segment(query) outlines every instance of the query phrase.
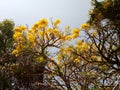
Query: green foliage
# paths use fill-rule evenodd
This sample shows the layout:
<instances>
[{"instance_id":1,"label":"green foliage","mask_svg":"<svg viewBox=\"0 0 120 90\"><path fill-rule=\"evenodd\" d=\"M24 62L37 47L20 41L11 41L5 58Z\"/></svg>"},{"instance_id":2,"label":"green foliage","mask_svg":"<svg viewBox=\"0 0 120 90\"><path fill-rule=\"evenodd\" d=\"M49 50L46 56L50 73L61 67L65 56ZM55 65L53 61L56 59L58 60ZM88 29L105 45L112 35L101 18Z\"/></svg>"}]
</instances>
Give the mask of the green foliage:
<instances>
[{"instance_id":1,"label":"green foliage","mask_svg":"<svg viewBox=\"0 0 120 90\"><path fill-rule=\"evenodd\" d=\"M13 56L11 54L12 49L13 45L13 40L12 36L13 38L13 34L14 22L12 21L7 19L1 22L0 23L0 89L3 90L8 90L6 89L11 87L10 84L11 83L10 78L9 68L6 66L8 66L8 62L9 63L12 61L14 61Z\"/></svg>"},{"instance_id":2,"label":"green foliage","mask_svg":"<svg viewBox=\"0 0 120 90\"><path fill-rule=\"evenodd\" d=\"M13 35L14 22L10 20L5 19L7 20L3 20L5 21L0 22L0 53L5 53L10 51L11 47L12 45L13 47L13 37L12 39Z\"/></svg>"}]
</instances>

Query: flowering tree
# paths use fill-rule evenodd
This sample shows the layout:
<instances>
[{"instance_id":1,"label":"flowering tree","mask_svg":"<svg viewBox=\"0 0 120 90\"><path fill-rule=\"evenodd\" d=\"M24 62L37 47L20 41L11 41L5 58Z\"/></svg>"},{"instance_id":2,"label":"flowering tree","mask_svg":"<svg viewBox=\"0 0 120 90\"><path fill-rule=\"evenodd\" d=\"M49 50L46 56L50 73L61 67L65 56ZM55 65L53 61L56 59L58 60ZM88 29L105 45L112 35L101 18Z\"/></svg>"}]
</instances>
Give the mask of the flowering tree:
<instances>
[{"instance_id":1,"label":"flowering tree","mask_svg":"<svg viewBox=\"0 0 120 90\"><path fill-rule=\"evenodd\" d=\"M33 28L27 29L25 26L21 26L15 27L14 32L13 39L14 37L14 44L15 48L12 53L12 54L16 56L18 60L17 61L18 63L13 67L19 67L19 69L24 69L24 73L20 72L19 73L17 69L15 72L16 73L21 74L23 75L17 75L16 78L21 81L18 82L25 82L25 84L23 84L27 87L30 87L32 82L32 86L34 83L35 85L42 84L43 82L44 73L46 64L53 59L49 51L51 47L58 48L58 49L62 47L66 40L67 41L68 41L78 37L79 35L79 29L77 28L73 29L72 32L73 33L67 33L60 31L59 27L58 29L58 25L60 22L60 20L55 20L53 23L51 20L51 27L50 27L47 19L44 18L34 24L32 27ZM36 79L32 80L34 79L31 80L31 77L33 77L34 75ZM26 82L26 79L21 79L22 77L27 78L27 80ZM32 67L34 71L31 71L31 69ZM28 83L28 79L30 79L31 83L29 81ZM30 70L27 69L30 68ZM58 62L53 62L56 63Z\"/></svg>"},{"instance_id":2,"label":"flowering tree","mask_svg":"<svg viewBox=\"0 0 120 90\"><path fill-rule=\"evenodd\" d=\"M65 29L60 29L59 25L61 21L58 19L54 21L51 20L50 23L45 17L37 22L30 28L23 26L15 26L14 28L14 24L12 21L6 20L0 23L0 89L4 90L8 88L12 90L13 89L18 89L49 90L112 90L119 89L119 85L120 77L119 75L120 71L120 39L119 28L120 30L119 23L119 12L116 13L116 9L119 5L119 1L115 0L107 0L99 2L97 0L93 0L92 3L94 7L90 12L90 19L87 23L83 24L78 28L71 29L68 25ZM112 14L110 14L111 12L112 10Z\"/></svg>"}]
</instances>

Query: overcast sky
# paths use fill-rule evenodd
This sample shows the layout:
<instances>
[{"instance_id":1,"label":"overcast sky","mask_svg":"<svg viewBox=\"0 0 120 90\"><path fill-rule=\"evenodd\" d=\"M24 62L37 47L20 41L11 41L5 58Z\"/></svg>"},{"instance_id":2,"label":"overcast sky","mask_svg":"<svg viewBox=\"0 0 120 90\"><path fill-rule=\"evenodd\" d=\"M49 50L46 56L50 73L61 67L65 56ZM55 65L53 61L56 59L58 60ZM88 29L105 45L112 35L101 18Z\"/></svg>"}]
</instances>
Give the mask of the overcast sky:
<instances>
[{"instance_id":1,"label":"overcast sky","mask_svg":"<svg viewBox=\"0 0 120 90\"><path fill-rule=\"evenodd\" d=\"M30 26L35 22L41 19L42 18L46 18L48 19L52 17L54 19L60 19L63 26L70 25L68 26L75 27L79 27L79 25L85 22L88 18L88 10L89 10L91 5L90 4L90 0L0 0L0 20L7 19L5 18L12 19L15 23L17 25L23 25L28 24Z\"/></svg>"}]
</instances>

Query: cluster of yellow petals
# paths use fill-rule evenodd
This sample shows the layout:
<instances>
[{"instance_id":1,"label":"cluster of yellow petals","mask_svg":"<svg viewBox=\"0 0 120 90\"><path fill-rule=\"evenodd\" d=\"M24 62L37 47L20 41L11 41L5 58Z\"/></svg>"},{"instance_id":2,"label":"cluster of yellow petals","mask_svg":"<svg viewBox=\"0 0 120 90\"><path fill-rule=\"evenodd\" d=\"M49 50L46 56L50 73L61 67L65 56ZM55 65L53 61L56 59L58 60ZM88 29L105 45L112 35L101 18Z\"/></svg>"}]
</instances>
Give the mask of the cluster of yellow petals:
<instances>
[{"instance_id":1,"label":"cluster of yellow petals","mask_svg":"<svg viewBox=\"0 0 120 90\"><path fill-rule=\"evenodd\" d=\"M55 39L59 39L59 43L61 41L65 41L65 35L61 33L59 29L57 28L59 27L51 27L49 28L48 26L49 24L47 19L44 18L35 23L34 24L31 29L26 30L26 26L19 26L14 28L14 33L13 37L15 41L16 45L15 46L15 50L11 53L14 54L18 54L21 50L22 51L23 48L27 46L28 48L28 46L35 47L36 43L36 41L41 44L44 45L47 41L48 43L50 39L51 41L51 42L55 40ZM58 19L53 22L54 26L57 26L60 22L60 20ZM19 49L17 48L22 47ZM15 55L17 56L19 55Z\"/></svg>"},{"instance_id":2,"label":"cluster of yellow petals","mask_svg":"<svg viewBox=\"0 0 120 90\"><path fill-rule=\"evenodd\" d=\"M77 50L83 52L88 50L89 48L89 44L86 42L83 43L82 40L78 40L76 47Z\"/></svg>"},{"instance_id":3,"label":"cluster of yellow petals","mask_svg":"<svg viewBox=\"0 0 120 90\"><path fill-rule=\"evenodd\" d=\"M60 38L62 34L60 32L58 29L57 29L53 30L54 37L55 36Z\"/></svg>"},{"instance_id":4,"label":"cluster of yellow petals","mask_svg":"<svg viewBox=\"0 0 120 90\"><path fill-rule=\"evenodd\" d=\"M80 45L82 45L83 41L82 43L82 40L78 40L77 44Z\"/></svg>"},{"instance_id":5,"label":"cluster of yellow petals","mask_svg":"<svg viewBox=\"0 0 120 90\"><path fill-rule=\"evenodd\" d=\"M79 63L81 61L79 60L81 59L77 58L72 62Z\"/></svg>"},{"instance_id":6,"label":"cluster of yellow petals","mask_svg":"<svg viewBox=\"0 0 120 90\"><path fill-rule=\"evenodd\" d=\"M20 27L15 27L14 30L16 32L21 32L26 30L26 26L18 26Z\"/></svg>"},{"instance_id":7,"label":"cluster of yellow petals","mask_svg":"<svg viewBox=\"0 0 120 90\"><path fill-rule=\"evenodd\" d=\"M26 34L28 35L27 38L29 43L34 43L35 41L35 35L31 33Z\"/></svg>"},{"instance_id":8,"label":"cluster of yellow petals","mask_svg":"<svg viewBox=\"0 0 120 90\"><path fill-rule=\"evenodd\" d=\"M80 28L81 30L85 29L86 30L90 30L90 25L87 23L85 23L81 25Z\"/></svg>"},{"instance_id":9,"label":"cluster of yellow petals","mask_svg":"<svg viewBox=\"0 0 120 90\"><path fill-rule=\"evenodd\" d=\"M47 26L48 24L48 20L44 18L42 19L39 21L38 20L39 26L37 27L42 28L43 28Z\"/></svg>"},{"instance_id":10,"label":"cluster of yellow petals","mask_svg":"<svg viewBox=\"0 0 120 90\"><path fill-rule=\"evenodd\" d=\"M26 26L23 26L15 27L14 32L13 38L14 38L16 44L15 46L15 50L11 53L14 54L17 56L18 56L19 52L23 51L21 50L29 46L31 46L33 49L36 45L38 47L37 43L42 44L38 46L45 45L49 42L51 42L49 43L56 41L54 40L58 40L59 44L60 42L69 41L70 41L78 37L79 37L80 31L80 29L78 28L74 28L69 34L65 34L60 31L57 26L60 22L60 20L58 19L53 22L54 27L48 27L49 24L47 19L44 18L35 23L34 24L31 29L26 30ZM77 44L76 49L79 49L84 50L88 49L89 45L87 43L83 43L82 40L79 40ZM61 52L64 54L69 55L67 54L71 55L70 54L73 49L72 47L68 47L61 49ZM83 24L81 27L81 28L89 30L90 29L90 25L88 24ZM63 54L61 54L57 56L59 57L57 58L63 57L61 56ZM65 28L68 30L71 28L69 27ZM80 61L76 59L75 61L77 62ZM49 41L50 40L52 41Z\"/></svg>"},{"instance_id":11,"label":"cluster of yellow petals","mask_svg":"<svg viewBox=\"0 0 120 90\"><path fill-rule=\"evenodd\" d=\"M67 31L69 31L70 27L68 26L66 26L65 29Z\"/></svg>"},{"instance_id":12,"label":"cluster of yellow petals","mask_svg":"<svg viewBox=\"0 0 120 90\"><path fill-rule=\"evenodd\" d=\"M53 24L55 26L57 26L61 21L58 19L54 21Z\"/></svg>"},{"instance_id":13,"label":"cluster of yellow petals","mask_svg":"<svg viewBox=\"0 0 120 90\"><path fill-rule=\"evenodd\" d=\"M71 41L71 40L76 38L79 37L79 32L80 32L79 28L75 28L72 30L72 34L71 35L67 35L65 38L65 40Z\"/></svg>"},{"instance_id":14,"label":"cluster of yellow petals","mask_svg":"<svg viewBox=\"0 0 120 90\"><path fill-rule=\"evenodd\" d=\"M65 38L65 40L71 41L72 40L72 36L71 35L67 35Z\"/></svg>"},{"instance_id":15,"label":"cluster of yellow petals","mask_svg":"<svg viewBox=\"0 0 120 90\"><path fill-rule=\"evenodd\" d=\"M82 46L82 50L88 50L89 45L87 44L89 43L83 43Z\"/></svg>"},{"instance_id":16,"label":"cluster of yellow petals","mask_svg":"<svg viewBox=\"0 0 120 90\"><path fill-rule=\"evenodd\" d=\"M82 43L82 40L78 40L77 42L76 49L80 49L82 45L83 41Z\"/></svg>"},{"instance_id":17,"label":"cluster of yellow petals","mask_svg":"<svg viewBox=\"0 0 120 90\"><path fill-rule=\"evenodd\" d=\"M18 56L20 51L24 48L24 44L23 46L25 39L22 34L26 29L26 26L19 26L14 28L14 33L13 38L15 41L15 45L16 43L15 47L16 47L12 52L12 54L15 54L13 55Z\"/></svg>"},{"instance_id":18,"label":"cluster of yellow petals","mask_svg":"<svg viewBox=\"0 0 120 90\"><path fill-rule=\"evenodd\" d=\"M33 24L32 29L41 28L39 29L44 28L47 26L48 26L48 20L45 18L43 18L38 21L39 22L34 23L34 26Z\"/></svg>"},{"instance_id":19,"label":"cluster of yellow petals","mask_svg":"<svg viewBox=\"0 0 120 90\"><path fill-rule=\"evenodd\" d=\"M20 32L15 32L13 36L14 40L18 40L21 36L22 38L22 33Z\"/></svg>"},{"instance_id":20,"label":"cluster of yellow petals","mask_svg":"<svg viewBox=\"0 0 120 90\"><path fill-rule=\"evenodd\" d=\"M70 46L69 46L65 48L60 48L60 52L62 52L64 54L68 54L74 49Z\"/></svg>"},{"instance_id":21,"label":"cluster of yellow petals","mask_svg":"<svg viewBox=\"0 0 120 90\"><path fill-rule=\"evenodd\" d=\"M60 53L58 53L57 58L58 59L60 60L62 57L63 56L68 55L68 56L72 54L70 54L73 50L74 49L70 46L66 47L64 47L60 48Z\"/></svg>"},{"instance_id":22,"label":"cluster of yellow petals","mask_svg":"<svg viewBox=\"0 0 120 90\"><path fill-rule=\"evenodd\" d=\"M74 39L78 37L79 35L80 30L78 28L74 28L72 31L72 38Z\"/></svg>"}]
</instances>

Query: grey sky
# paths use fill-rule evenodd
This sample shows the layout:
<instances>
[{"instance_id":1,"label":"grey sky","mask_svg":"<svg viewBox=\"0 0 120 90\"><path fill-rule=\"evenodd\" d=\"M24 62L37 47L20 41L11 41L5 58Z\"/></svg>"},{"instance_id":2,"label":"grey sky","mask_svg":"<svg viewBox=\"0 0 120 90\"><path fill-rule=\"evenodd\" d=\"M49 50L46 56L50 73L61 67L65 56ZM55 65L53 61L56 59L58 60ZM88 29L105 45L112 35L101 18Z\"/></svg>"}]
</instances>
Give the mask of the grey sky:
<instances>
[{"instance_id":1,"label":"grey sky","mask_svg":"<svg viewBox=\"0 0 120 90\"><path fill-rule=\"evenodd\" d=\"M52 17L55 19L59 18L61 20L62 26L71 25L69 26L75 27L79 27L79 25L85 22L88 18L88 11L90 8L90 0L0 0L0 20L7 19L5 18L12 19L18 25L23 25L28 24L30 26L35 22L42 18L46 18L48 19Z\"/></svg>"}]
</instances>

